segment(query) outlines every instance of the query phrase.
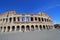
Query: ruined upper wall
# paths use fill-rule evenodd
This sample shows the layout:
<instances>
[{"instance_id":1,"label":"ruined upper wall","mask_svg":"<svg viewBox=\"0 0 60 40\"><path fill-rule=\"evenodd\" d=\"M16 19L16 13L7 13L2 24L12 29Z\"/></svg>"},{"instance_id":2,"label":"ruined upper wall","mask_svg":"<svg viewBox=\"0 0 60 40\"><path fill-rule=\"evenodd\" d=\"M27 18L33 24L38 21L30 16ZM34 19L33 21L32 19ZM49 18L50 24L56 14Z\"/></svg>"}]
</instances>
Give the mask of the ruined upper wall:
<instances>
[{"instance_id":1,"label":"ruined upper wall","mask_svg":"<svg viewBox=\"0 0 60 40\"><path fill-rule=\"evenodd\" d=\"M8 11L10 12L6 12L2 14L0 14L0 17L9 15L13 15L17 13L14 11Z\"/></svg>"},{"instance_id":2,"label":"ruined upper wall","mask_svg":"<svg viewBox=\"0 0 60 40\"><path fill-rule=\"evenodd\" d=\"M16 14L16 12L14 11L8 11L10 12L6 12L0 15L0 17L7 16L14 15L16 15L19 16L17 15L21 16L19 15L24 16L38 16L47 17L52 18L46 14L42 12L36 13L38 14Z\"/></svg>"}]
</instances>

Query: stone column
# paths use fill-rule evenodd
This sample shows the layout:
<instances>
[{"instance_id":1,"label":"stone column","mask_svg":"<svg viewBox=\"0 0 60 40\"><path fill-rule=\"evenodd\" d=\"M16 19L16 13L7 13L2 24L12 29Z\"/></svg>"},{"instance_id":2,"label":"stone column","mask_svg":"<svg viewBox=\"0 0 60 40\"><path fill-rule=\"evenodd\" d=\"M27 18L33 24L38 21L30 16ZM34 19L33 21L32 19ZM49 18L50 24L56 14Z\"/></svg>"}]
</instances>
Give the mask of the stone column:
<instances>
[{"instance_id":1,"label":"stone column","mask_svg":"<svg viewBox=\"0 0 60 40\"><path fill-rule=\"evenodd\" d=\"M4 31L4 27L2 27L2 33Z\"/></svg>"},{"instance_id":2,"label":"stone column","mask_svg":"<svg viewBox=\"0 0 60 40\"><path fill-rule=\"evenodd\" d=\"M12 22L10 23L13 23L13 16L12 18Z\"/></svg>"},{"instance_id":3,"label":"stone column","mask_svg":"<svg viewBox=\"0 0 60 40\"><path fill-rule=\"evenodd\" d=\"M25 32L26 30L26 24L25 26Z\"/></svg>"},{"instance_id":4,"label":"stone column","mask_svg":"<svg viewBox=\"0 0 60 40\"><path fill-rule=\"evenodd\" d=\"M1 26L0 28L0 33L1 31Z\"/></svg>"},{"instance_id":5,"label":"stone column","mask_svg":"<svg viewBox=\"0 0 60 40\"><path fill-rule=\"evenodd\" d=\"M12 26L10 26L10 33L12 30Z\"/></svg>"},{"instance_id":6,"label":"stone column","mask_svg":"<svg viewBox=\"0 0 60 40\"><path fill-rule=\"evenodd\" d=\"M49 28L50 30L50 26L49 24Z\"/></svg>"},{"instance_id":7,"label":"stone column","mask_svg":"<svg viewBox=\"0 0 60 40\"><path fill-rule=\"evenodd\" d=\"M37 22L39 22L38 16L37 18Z\"/></svg>"},{"instance_id":8,"label":"stone column","mask_svg":"<svg viewBox=\"0 0 60 40\"><path fill-rule=\"evenodd\" d=\"M30 26L30 32L31 30L31 24Z\"/></svg>"},{"instance_id":9,"label":"stone column","mask_svg":"<svg viewBox=\"0 0 60 40\"><path fill-rule=\"evenodd\" d=\"M24 22L26 22L26 17L24 15Z\"/></svg>"},{"instance_id":10,"label":"stone column","mask_svg":"<svg viewBox=\"0 0 60 40\"><path fill-rule=\"evenodd\" d=\"M6 18L3 19L5 19L4 23L6 23Z\"/></svg>"},{"instance_id":11,"label":"stone column","mask_svg":"<svg viewBox=\"0 0 60 40\"><path fill-rule=\"evenodd\" d=\"M6 17L4 22L5 24L6 22Z\"/></svg>"},{"instance_id":12,"label":"stone column","mask_svg":"<svg viewBox=\"0 0 60 40\"><path fill-rule=\"evenodd\" d=\"M34 32L36 28L34 24Z\"/></svg>"},{"instance_id":13,"label":"stone column","mask_svg":"<svg viewBox=\"0 0 60 40\"><path fill-rule=\"evenodd\" d=\"M45 18L43 18L44 21L42 22L45 22Z\"/></svg>"},{"instance_id":14,"label":"stone column","mask_svg":"<svg viewBox=\"0 0 60 40\"><path fill-rule=\"evenodd\" d=\"M7 25L6 27L6 31L4 32L7 32Z\"/></svg>"},{"instance_id":15,"label":"stone column","mask_svg":"<svg viewBox=\"0 0 60 40\"><path fill-rule=\"evenodd\" d=\"M48 31L49 29L49 24L48 26Z\"/></svg>"},{"instance_id":16,"label":"stone column","mask_svg":"<svg viewBox=\"0 0 60 40\"><path fill-rule=\"evenodd\" d=\"M22 17L20 17L20 22L22 22Z\"/></svg>"},{"instance_id":17,"label":"stone column","mask_svg":"<svg viewBox=\"0 0 60 40\"><path fill-rule=\"evenodd\" d=\"M31 17L29 17L29 22L31 22Z\"/></svg>"},{"instance_id":18,"label":"stone column","mask_svg":"<svg viewBox=\"0 0 60 40\"><path fill-rule=\"evenodd\" d=\"M40 28L38 24L38 29L40 32Z\"/></svg>"},{"instance_id":19,"label":"stone column","mask_svg":"<svg viewBox=\"0 0 60 40\"><path fill-rule=\"evenodd\" d=\"M48 28L49 30L49 25Z\"/></svg>"},{"instance_id":20,"label":"stone column","mask_svg":"<svg viewBox=\"0 0 60 40\"><path fill-rule=\"evenodd\" d=\"M30 32L31 30L31 24L30 26Z\"/></svg>"},{"instance_id":21,"label":"stone column","mask_svg":"<svg viewBox=\"0 0 60 40\"><path fill-rule=\"evenodd\" d=\"M35 22L35 17L33 17L33 21Z\"/></svg>"},{"instance_id":22,"label":"stone column","mask_svg":"<svg viewBox=\"0 0 60 40\"><path fill-rule=\"evenodd\" d=\"M34 24L34 32L36 28Z\"/></svg>"},{"instance_id":23,"label":"stone column","mask_svg":"<svg viewBox=\"0 0 60 40\"><path fill-rule=\"evenodd\" d=\"M21 30L21 25L20 27L20 32Z\"/></svg>"},{"instance_id":24,"label":"stone column","mask_svg":"<svg viewBox=\"0 0 60 40\"><path fill-rule=\"evenodd\" d=\"M42 23L42 16L40 19Z\"/></svg>"},{"instance_id":25,"label":"stone column","mask_svg":"<svg viewBox=\"0 0 60 40\"><path fill-rule=\"evenodd\" d=\"M1 31L2 33L2 29L1 27Z\"/></svg>"},{"instance_id":26,"label":"stone column","mask_svg":"<svg viewBox=\"0 0 60 40\"><path fill-rule=\"evenodd\" d=\"M45 24L45 29L47 29L46 25Z\"/></svg>"},{"instance_id":27,"label":"stone column","mask_svg":"<svg viewBox=\"0 0 60 40\"><path fill-rule=\"evenodd\" d=\"M3 33L4 29L2 26L2 31Z\"/></svg>"},{"instance_id":28,"label":"stone column","mask_svg":"<svg viewBox=\"0 0 60 40\"><path fill-rule=\"evenodd\" d=\"M16 22L18 22L17 17L16 18Z\"/></svg>"},{"instance_id":29,"label":"stone column","mask_svg":"<svg viewBox=\"0 0 60 40\"><path fill-rule=\"evenodd\" d=\"M25 18L24 22L26 22L26 17L23 18Z\"/></svg>"},{"instance_id":30,"label":"stone column","mask_svg":"<svg viewBox=\"0 0 60 40\"><path fill-rule=\"evenodd\" d=\"M8 19L7 23L11 22L10 21L9 18L10 20L10 17L6 18Z\"/></svg>"},{"instance_id":31,"label":"stone column","mask_svg":"<svg viewBox=\"0 0 60 40\"><path fill-rule=\"evenodd\" d=\"M42 31L43 29L43 25L41 25L42 27Z\"/></svg>"},{"instance_id":32,"label":"stone column","mask_svg":"<svg viewBox=\"0 0 60 40\"><path fill-rule=\"evenodd\" d=\"M43 22L45 22L44 18L43 17Z\"/></svg>"},{"instance_id":33,"label":"stone column","mask_svg":"<svg viewBox=\"0 0 60 40\"><path fill-rule=\"evenodd\" d=\"M18 30L17 29L16 25L14 31Z\"/></svg>"}]
</instances>

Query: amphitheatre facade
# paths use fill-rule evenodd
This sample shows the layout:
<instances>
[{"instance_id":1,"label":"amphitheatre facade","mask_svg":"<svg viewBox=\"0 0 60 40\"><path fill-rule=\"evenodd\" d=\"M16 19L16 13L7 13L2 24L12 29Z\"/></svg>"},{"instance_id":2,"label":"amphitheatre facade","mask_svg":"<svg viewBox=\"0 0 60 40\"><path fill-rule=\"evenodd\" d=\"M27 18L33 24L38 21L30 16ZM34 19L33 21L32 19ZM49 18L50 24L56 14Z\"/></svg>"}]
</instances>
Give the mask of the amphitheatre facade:
<instances>
[{"instance_id":1,"label":"amphitheatre facade","mask_svg":"<svg viewBox=\"0 0 60 40\"><path fill-rule=\"evenodd\" d=\"M54 26L53 25L51 17L46 14L42 12L40 12L36 14L16 14L16 12L14 11L9 11L11 12L6 12L0 15L0 32L14 32L18 31L21 32L34 31L46 30L53 29Z\"/></svg>"}]
</instances>

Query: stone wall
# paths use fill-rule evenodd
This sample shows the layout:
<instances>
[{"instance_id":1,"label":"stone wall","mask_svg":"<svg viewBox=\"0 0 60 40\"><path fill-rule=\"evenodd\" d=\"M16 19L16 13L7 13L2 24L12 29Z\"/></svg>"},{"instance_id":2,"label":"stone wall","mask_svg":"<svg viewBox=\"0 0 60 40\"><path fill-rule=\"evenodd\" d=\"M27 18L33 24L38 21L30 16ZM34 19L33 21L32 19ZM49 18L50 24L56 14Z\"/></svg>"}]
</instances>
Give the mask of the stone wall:
<instances>
[{"instance_id":1,"label":"stone wall","mask_svg":"<svg viewBox=\"0 0 60 40\"><path fill-rule=\"evenodd\" d=\"M23 14L25 15L21 14L16 14L16 12L14 11L10 11L12 12L7 12L1 15L0 16L0 32L7 32L18 31L22 32L21 31L25 32L23 31L37 31L38 30L39 31L45 29L53 29L53 25L51 17L46 14L45 14L42 12L41 12L37 14Z\"/></svg>"}]
</instances>

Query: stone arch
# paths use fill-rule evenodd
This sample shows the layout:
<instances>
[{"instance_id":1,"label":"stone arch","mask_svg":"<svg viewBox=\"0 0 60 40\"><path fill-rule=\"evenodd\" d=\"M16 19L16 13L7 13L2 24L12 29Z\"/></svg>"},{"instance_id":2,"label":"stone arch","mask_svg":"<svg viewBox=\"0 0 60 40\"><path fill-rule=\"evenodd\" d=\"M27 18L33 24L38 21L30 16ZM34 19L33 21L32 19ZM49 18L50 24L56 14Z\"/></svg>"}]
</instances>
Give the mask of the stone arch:
<instances>
[{"instance_id":1,"label":"stone arch","mask_svg":"<svg viewBox=\"0 0 60 40\"><path fill-rule=\"evenodd\" d=\"M10 22L12 22L12 17L9 18Z\"/></svg>"},{"instance_id":2,"label":"stone arch","mask_svg":"<svg viewBox=\"0 0 60 40\"><path fill-rule=\"evenodd\" d=\"M1 26L0 28L0 33L1 31Z\"/></svg>"},{"instance_id":3,"label":"stone arch","mask_svg":"<svg viewBox=\"0 0 60 40\"><path fill-rule=\"evenodd\" d=\"M12 31L16 30L15 29L15 26L12 26Z\"/></svg>"},{"instance_id":4,"label":"stone arch","mask_svg":"<svg viewBox=\"0 0 60 40\"><path fill-rule=\"evenodd\" d=\"M37 17L35 17L35 21L37 21Z\"/></svg>"},{"instance_id":5,"label":"stone arch","mask_svg":"<svg viewBox=\"0 0 60 40\"><path fill-rule=\"evenodd\" d=\"M29 17L26 17L26 20L24 21L29 22Z\"/></svg>"},{"instance_id":6,"label":"stone arch","mask_svg":"<svg viewBox=\"0 0 60 40\"><path fill-rule=\"evenodd\" d=\"M42 21L44 21L43 17L42 19L41 17Z\"/></svg>"},{"instance_id":7,"label":"stone arch","mask_svg":"<svg viewBox=\"0 0 60 40\"><path fill-rule=\"evenodd\" d=\"M8 33L10 30L10 26L8 26Z\"/></svg>"},{"instance_id":8,"label":"stone arch","mask_svg":"<svg viewBox=\"0 0 60 40\"><path fill-rule=\"evenodd\" d=\"M33 21L33 17L31 17L31 21Z\"/></svg>"},{"instance_id":9,"label":"stone arch","mask_svg":"<svg viewBox=\"0 0 60 40\"><path fill-rule=\"evenodd\" d=\"M25 31L25 26L23 24L21 27L22 32L23 31Z\"/></svg>"},{"instance_id":10,"label":"stone arch","mask_svg":"<svg viewBox=\"0 0 60 40\"><path fill-rule=\"evenodd\" d=\"M13 21L15 22L16 21L16 17L13 17Z\"/></svg>"},{"instance_id":11,"label":"stone arch","mask_svg":"<svg viewBox=\"0 0 60 40\"><path fill-rule=\"evenodd\" d=\"M35 25L36 30L38 30L38 25Z\"/></svg>"},{"instance_id":12,"label":"stone arch","mask_svg":"<svg viewBox=\"0 0 60 40\"><path fill-rule=\"evenodd\" d=\"M6 18L6 22L8 22L8 18Z\"/></svg>"},{"instance_id":13,"label":"stone arch","mask_svg":"<svg viewBox=\"0 0 60 40\"><path fill-rule=\"evenodd\" d=\"M17 26L17 31L21 30L20 29L20 26Z\"/></svg>"},{"instance_id":14,"label":"stone arch","mask_svg":"<svg viewBox=\"0 0 60 40\"><path fill-rule=\"evenodd\" d=\"M48 23L48 18L47 21Z\"/></svg>"},{"instance_id":15,"label":"stone arch","mask_svg":"<svg viewBox=\"0 0 60 40\"><path fill-rule=\"evenodd\" d=\"M45 29L45 25L43 25L43 29Z\"/></svg>"},{"instance_id":16,"label":"stone arch","mask_svg":"<svg viewBox=\"0 0 60 40\"><path fill-rule=\"evenodd\" d=\"M46 25L47 30L48 29L48 25Z\"/></svg>"},{"instance_id":17,"label":"stone arch","mask_svg":"<svg viewBox=\"0 0 60 40\"><path fill-rule=\"evenodd\" d=\"M40 17L38 17L38 21L40 21Z\"/></svg>"},{"instance_id":18,"label":"stone arch","mask_svg":"<svg viewBox=\"0 0 60 40\"><path fill-rule=\"evenodd\" d=\"M3 18L3 23L5 20L5 18Z\"/></svg>"},{"instance_id":19,"label":"stone arch","mask_svg":"<svg viewBox=\"0 0 60 40\"><path fill-rule=\"evenodd\" d=\"M25 29L30 31L30 26L28 24L26 27L27 28Z\"/></svg>"},{"instance_id":20,"label":"stone arch","mask_svg":"<svg viewBox=\"0 0 60 40\"><path fill-rule=\"evenodd\" d=\"M6 26L4 26L4 33L6 30Z\"/></svg>"},{"instance_id":21,"label":"stone arch","mask_svg":"<svg viewBox=\"0 0 60 40\"><path fill-rule=\"evenodd\" d=\"M46 19L45 17L45 21L46 23Z\"/></svg>"},{"instance_id":22,"label":"stone arch","mask_svg":"<svg viewBox=\"0 0 60 40\"><path fill-rule=\"evenodd\" d=\"M49 24L49 28L50 30L50 26Z\"/></svg>"},{"instance_id":23,"label":"stone arch","mask_svg":"<svg viewBox=\"0 0 60 40\"><path fill-rule=\"evenodd\" d=\"M31 25L31 30L34 31L34 25Z\"/></svg>"},{"instance_id":24,"label":"stone arch","mask_svg":"<svg viewBox=\"0 0 60 40\"><path fill-rule=\"evenodd\" d=\"M42 29L42 25L39 25L39 28Z\"/></svg>"},{"instance_id":25,"label":"stone arch","mask_svg":"<svg viewBox=\"0 0 60 40\"><path fill-rule=\"evenodd\" d=\"M3 28L1 25L1 32Z\"/></svg>"},{"instance_id":26,"label":"stone arch","mask_svg":"<svg viewBox=\"0 0 60 40\"><path fill-rule=\"evenodd\" d=\"M17 20L20 21L20 17L17 17Z\"/></svg>"}]
</instances>

